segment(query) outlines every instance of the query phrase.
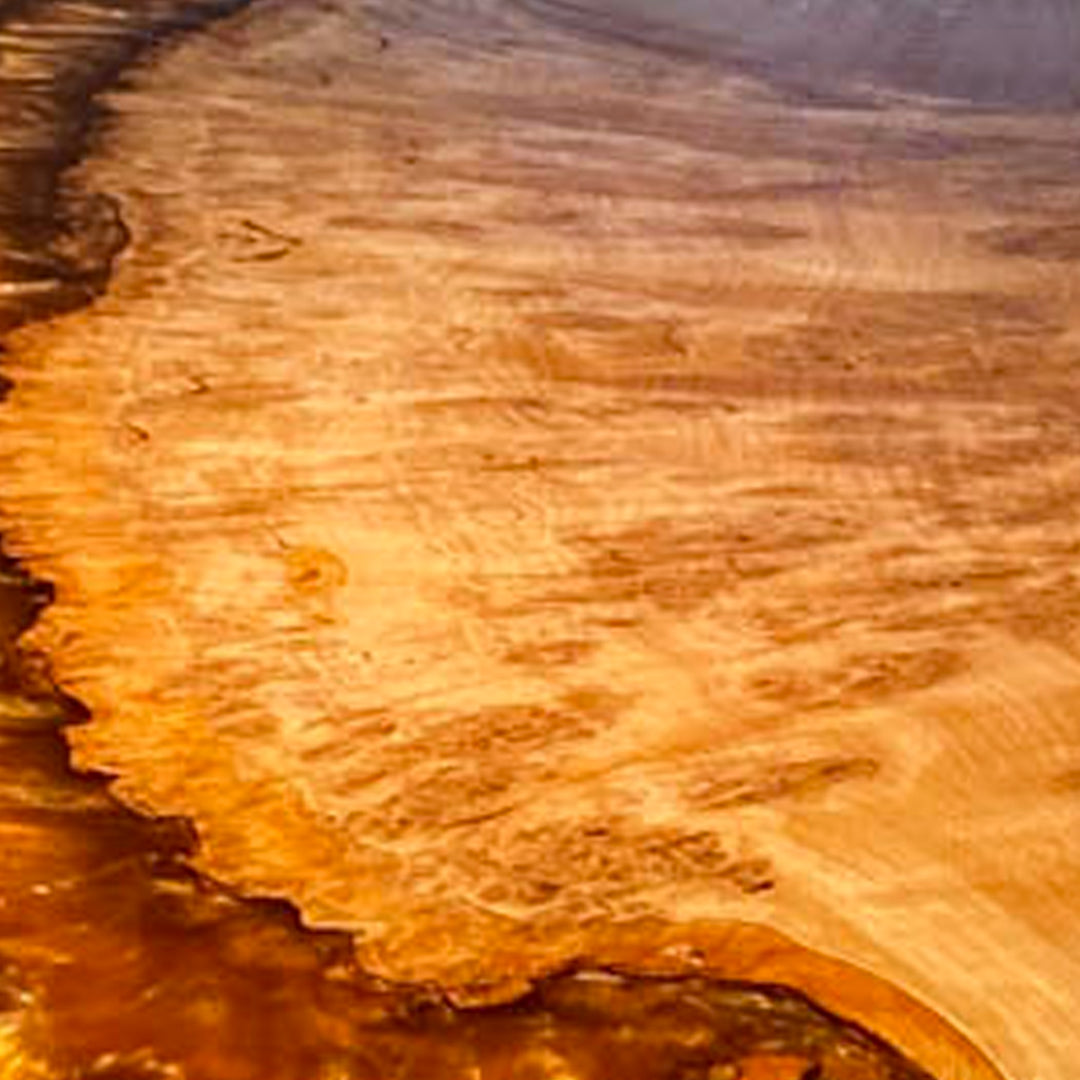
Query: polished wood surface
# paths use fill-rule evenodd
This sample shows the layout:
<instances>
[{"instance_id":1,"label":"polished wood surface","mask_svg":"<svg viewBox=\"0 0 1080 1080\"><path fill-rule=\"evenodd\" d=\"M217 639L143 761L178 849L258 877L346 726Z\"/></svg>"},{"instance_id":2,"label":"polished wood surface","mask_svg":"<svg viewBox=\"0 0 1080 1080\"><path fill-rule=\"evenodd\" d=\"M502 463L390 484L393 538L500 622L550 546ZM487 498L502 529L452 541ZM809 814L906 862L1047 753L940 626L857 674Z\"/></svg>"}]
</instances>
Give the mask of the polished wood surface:
<instances>
[{"instance_id":1,"label":"polished wood surface","mask_svg":"<svg viewBox=\"0 0 1080 1080\"><path fill-rule=\"evenodd\" d=\"M291 899L312 925L352 931L361 962L386 977L492 987L495 998L576 957L603 958L614 925L693 949L718 926L766 925L888 980L936 1008L1013 1076L1067 1077L1080 1052L1072 1018L1080 998L1077 828L1080 581L1076 124L1068 6L956 5L945 23L915 19L915 4L721 6L478 2L264 4L171 52L112 102L120 117L77 182L115 197L134 239L105 297L83 312L23 330L9 341L2 528L16 556L58 590L32 641L93 720L71 735L79 766L115 772L114 790L132 807L191 819L201 840L194 865L243 893ZM979 1056L912 1004L878 1009L858 977L812 960L816 998L876 1027L942 1077L986 1075ZM720 951L715 970L742 978L738 950Z\"/></svg>"}]
</instances>

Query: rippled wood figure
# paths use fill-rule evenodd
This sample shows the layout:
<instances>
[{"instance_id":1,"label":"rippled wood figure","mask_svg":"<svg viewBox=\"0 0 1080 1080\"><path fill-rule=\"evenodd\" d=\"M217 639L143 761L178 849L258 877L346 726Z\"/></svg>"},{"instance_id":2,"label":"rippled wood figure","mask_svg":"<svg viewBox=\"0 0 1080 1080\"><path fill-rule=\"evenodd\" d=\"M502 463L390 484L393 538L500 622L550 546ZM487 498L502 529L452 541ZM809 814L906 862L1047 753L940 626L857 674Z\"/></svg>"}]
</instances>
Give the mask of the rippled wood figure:
<instances>
[{"instance_id":1,"label":"rippled wood figure","mask_svg":"<svg viewBox=\"0 0 1080 1080\"><path fill-rule=\"evenodd\" d=\"M0 0L0 314L7 394L0 411L0 624L0 1076L84 1080L440 1080L1071 1080L1080 1057L1080 800L1080 315L1075 270L1080 251L1080 14L1071 0L210 0Z\"/></svg>"}]
</instances>

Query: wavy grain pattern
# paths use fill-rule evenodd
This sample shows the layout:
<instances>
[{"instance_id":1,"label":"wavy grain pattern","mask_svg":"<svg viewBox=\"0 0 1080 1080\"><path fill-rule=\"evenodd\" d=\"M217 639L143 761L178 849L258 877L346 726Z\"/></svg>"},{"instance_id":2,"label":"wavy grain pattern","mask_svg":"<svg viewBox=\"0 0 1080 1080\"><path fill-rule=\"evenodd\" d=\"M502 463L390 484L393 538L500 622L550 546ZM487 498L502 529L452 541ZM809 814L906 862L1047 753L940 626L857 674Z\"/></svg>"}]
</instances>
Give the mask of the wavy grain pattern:
<instances>
[{"instance_id":1,"label":"wavy grain pattern","mask_svg":"<svg viewBox=\"0 0 1080 1080\"><path fill-rule=\"evenodd\" d=\"M1077 168L1068 6L962 5L917 18L915 5L677 5L661 19L641 4L451 3L266 3L170 53L111 102L119 115L90 164L55 180L82 150L83 106L156 32L185 24L172 9L59 3L0 7L30 66L10 153L3 273L6 324L72 307L101 292L129 229L134 245L94 306L10 337L3 526L15 554L58 593L31 640L51 672L12 659L36 718L13 756L15 882L32 898L8 931L21 1042L70 1075L249 1075L851 1078L994 1075L964 1038L898 990L760 927L767 923L934 1000L1014 1075L1068 1076L1077 975L1071 897L1080 867L1063 838L1074 824L1077 580L1076 306L1067 267ZM55 725L73 717L42 702L50 680L85 704L93 721L70 733L78 766L116 774L71 773ZM28 623L36 598L15 580L13 625ZM98 1007L78 991L87 979L105 987Z\"/></svg>"}]
</instances>

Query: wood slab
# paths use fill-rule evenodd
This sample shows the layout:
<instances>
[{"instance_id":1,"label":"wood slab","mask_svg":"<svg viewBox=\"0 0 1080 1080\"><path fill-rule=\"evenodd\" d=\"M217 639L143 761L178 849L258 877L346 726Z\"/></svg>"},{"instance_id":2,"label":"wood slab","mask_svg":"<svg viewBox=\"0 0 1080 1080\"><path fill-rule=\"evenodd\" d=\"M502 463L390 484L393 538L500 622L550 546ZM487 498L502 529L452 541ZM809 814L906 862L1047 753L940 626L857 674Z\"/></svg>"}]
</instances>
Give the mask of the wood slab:
<instances>
[{"instance_id":1,"label":"wood slab","mask_svg":"<svg viewBox=\"0 0 1080 1080\"><path fill-rule=\"evenodd\" d=\"M354 931L362 962L391 977L514 986L573 957L601 955L608 927L762 923L886 978L937 1008L1014 1077L1066 1078L1080 1054L1080 927L1073 898L1080 887L1080 669L1077 133L1068 63L1031 73L1017 58L1076 29L1062 4L1016 22L999 2L979 27L964 7L947 58L929 63L925 37L869 1L857 34L825 3L806 21L705 17L703 4L677 5L663 24L636 5L509 3L268 3L171 54L111 103L121 118L78 182L115 195L135 240L106 297L87 311L18 333L7 368L16 385L4 409L4 534L21 560L57 585L57 600L33 638L94 720L73 737L78 764L116 773L116 790L136 808L191 817L202 841L196 865L241 891L293 899L311 924ZM945 1054L938 1076L977 1075Z\"/></svg>"}]
</instances>

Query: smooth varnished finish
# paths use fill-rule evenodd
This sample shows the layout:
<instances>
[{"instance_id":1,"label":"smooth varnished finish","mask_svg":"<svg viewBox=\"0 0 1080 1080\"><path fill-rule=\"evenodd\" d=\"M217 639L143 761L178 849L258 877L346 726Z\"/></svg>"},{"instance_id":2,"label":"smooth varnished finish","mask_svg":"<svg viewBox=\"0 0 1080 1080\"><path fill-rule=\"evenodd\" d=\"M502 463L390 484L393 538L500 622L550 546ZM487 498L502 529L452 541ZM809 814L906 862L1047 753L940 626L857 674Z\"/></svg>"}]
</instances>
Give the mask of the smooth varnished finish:
<instances>
[{"instance_id":1,"label":"smooth varnished finish","mask_svg":"<svg viewBox=\"0 0 1080 1080\"><path fill-rule=\"evenodd\" d=\"M420 1007L415 1044L395 1026L378 1059L343 1058L342 1075L607 1075L748 1077L990 1076L992 1066L956 1031L889 983L917 994L965 1031L1010 1075L1065 1079L1080 1051L1071 1021L1080 997L1074 906L1080 863L1065 838L1076 832L1080 462L1074 274L1077 163L1072 11L1064 4L765 3L579 4L502 0L295 4L271 0L172 51L111 101L118 114L97 156L70 179L89 207L63 257L104 268L128 229L134 244L94 306L11 337L3 526L17 556L58 594L31 640L91 720L71 734L77 765L115 774L111 790L150 821L177 820L169 872L252 928L264 917L216 887L290 903L349 957L314 962L311 986L363 984L391 1012L435 982L452 1002ZM229 1053L190 1059L191 1033L158 1048L200 1074L243 1075L243 996L207 952L192 951L222 996L209 1025ZM131 951L145 976L116 989L124 1002L161 985L156 930ZM754 1041L744 991L793 1025ZM849 1029L820 1027L834 1013L889 1041L868 1058ZM105 1023L71 1052L86 1057L122 1030ZM604 973L530 985L582 960ZM318 946L292 923L280 939L307 958ZM163 881L148 870L139 894L158 912Z\"/></svg>"}]
</instances>

